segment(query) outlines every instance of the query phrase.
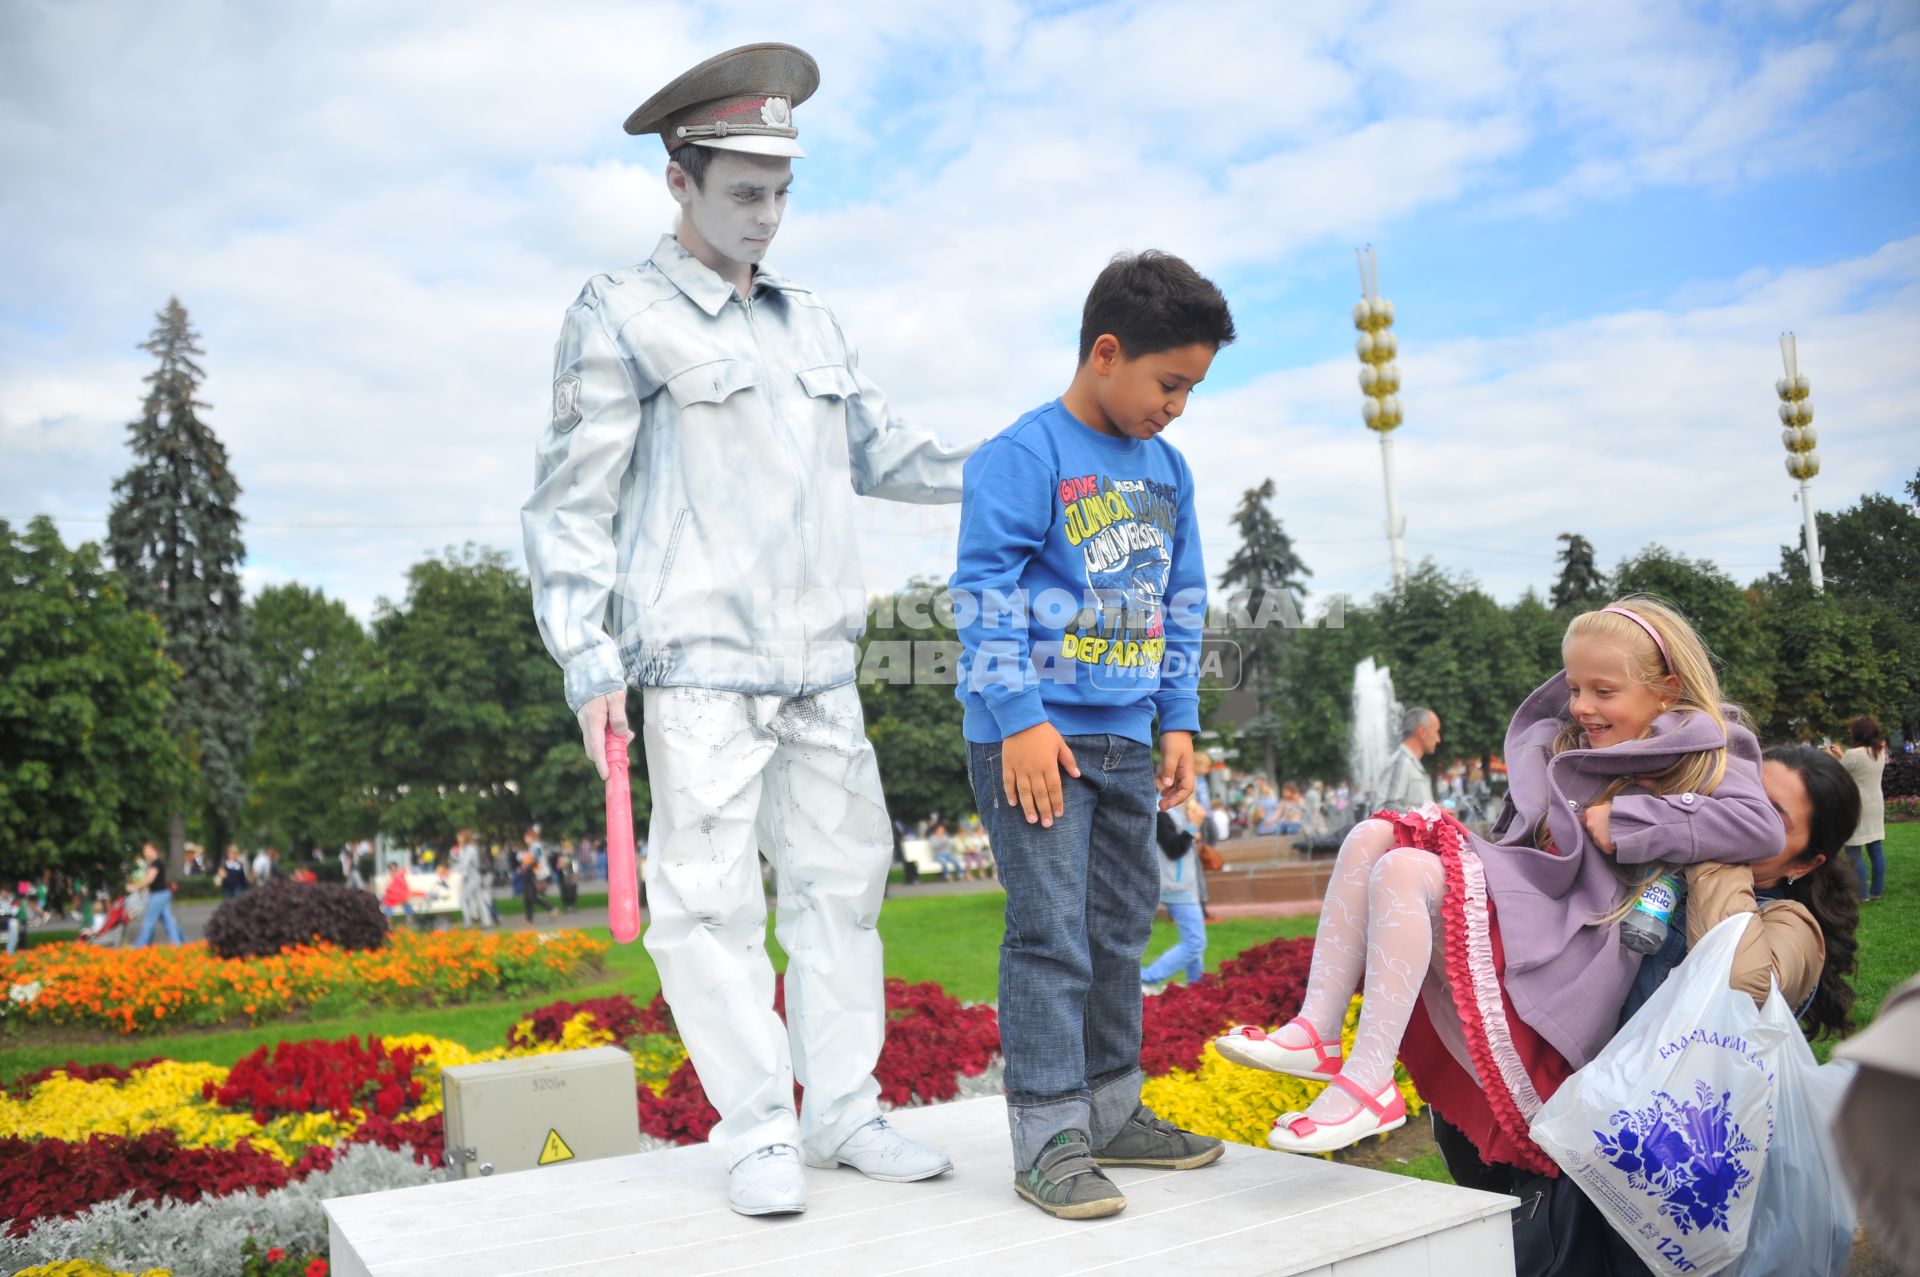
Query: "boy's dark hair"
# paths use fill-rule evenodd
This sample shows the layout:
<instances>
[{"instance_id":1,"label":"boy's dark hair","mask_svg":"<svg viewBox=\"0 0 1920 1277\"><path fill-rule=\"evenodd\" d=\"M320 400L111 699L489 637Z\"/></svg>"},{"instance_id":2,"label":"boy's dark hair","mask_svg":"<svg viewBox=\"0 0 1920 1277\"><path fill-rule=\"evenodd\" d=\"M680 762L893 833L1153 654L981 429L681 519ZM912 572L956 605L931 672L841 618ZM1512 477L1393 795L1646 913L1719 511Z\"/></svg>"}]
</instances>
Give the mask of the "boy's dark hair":
<instances>
[{"instance_id":1,"label":"boy's dark hair","mask_svg":"<svg viewBox=\"0 0 1920 1277\"><path fill-rule=\"evenodd\" d=\"M710 148L691 143L686 143L668 153L670 161L681 166L696 189L704 190L704 179L712 157L712 152Z\"/></svg>"},{"instance_id":2,"label":"boy's dark hair","mask_svg":"<svg viewBox=\"0 0 1920 1277\"><path fill-rule=\"evenodd\" d=\"M1085 363L1098 336L1109 332L1117 338L1127 359L1196 344L1206 344L1218 349L1234 341L1236 334L1228 304L1218 288L1179 257L1151 249L1137 254L1117 254L1095 280L1084 305L1079 345L1079 362Z\"/></svg>"}]
</instances>

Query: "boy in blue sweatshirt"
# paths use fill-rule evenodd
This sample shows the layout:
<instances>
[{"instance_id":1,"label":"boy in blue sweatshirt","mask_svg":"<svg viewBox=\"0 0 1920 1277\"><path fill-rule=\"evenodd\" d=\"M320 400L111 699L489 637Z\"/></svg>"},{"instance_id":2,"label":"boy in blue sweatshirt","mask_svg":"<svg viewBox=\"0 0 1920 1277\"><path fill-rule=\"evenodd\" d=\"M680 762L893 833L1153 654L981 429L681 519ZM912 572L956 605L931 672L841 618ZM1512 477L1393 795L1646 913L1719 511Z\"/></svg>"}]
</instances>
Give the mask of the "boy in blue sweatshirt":
<instances>
[{"instance_id":1,"label":"boy in blue sweatshirt","mask_svg":"<svg viewBox=\"0 0 1920 1277\"><path fill-rule=\"evenodd\" d=\"M1221 1143L1179 1130L1142 1106L1140 962L1157 905L1159 880L1153 846L1156 812L1183 804L1193 790L1192 735L1198 729L1197 664L1207 591L1189 467L1161 437L1235 330L1220 291L1177 256L1148 252L1114 259L1097 278L1083 309L1078 368L1066 392L987 441L966 464L957 569L951 578L964 652L959 685L972 786L1007 893L999 1008L1017 1194L1053 1215L1085 1219L1123 1210L1125 1198L1099 1167L1110 1164L1186 1169L1219 1159ZM1162 761L1155 771L1151 733L1158 719Z\"/></svg>"}]
</instances>

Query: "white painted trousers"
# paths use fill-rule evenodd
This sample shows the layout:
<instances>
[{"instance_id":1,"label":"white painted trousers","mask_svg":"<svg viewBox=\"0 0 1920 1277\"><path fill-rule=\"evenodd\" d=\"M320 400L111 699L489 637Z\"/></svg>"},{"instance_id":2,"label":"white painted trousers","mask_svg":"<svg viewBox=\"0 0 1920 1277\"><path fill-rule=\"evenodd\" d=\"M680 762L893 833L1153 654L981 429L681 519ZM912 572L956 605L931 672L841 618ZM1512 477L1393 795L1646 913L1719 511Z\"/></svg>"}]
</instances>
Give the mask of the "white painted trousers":
<instances>
[{"instance_id":1,"label":"white painted trousers","mask_svg":"<svg viewBox=\"0 0 1920 1277\"><path fill-rule=\"evenodd\" d=\"M797 1144L821 1158L879 1113L873 1070L883 1043L885 1024L882 949L876 926L891 860L890 827L855 685L849 684L810 696L786 697L678 687L644 688L644 742L653 804L645 875L650 918L643 943L659 969L663 991L707 1096L721 1116L709 1139L729 1167L769 1143ZM773 1009L774 974L765 949L766 906L759 861L762 853L773 867L777 886L776 938L787 954L784 1025ZM803 1114L794 1114L795 1077L805 1089Z\"/></svg>"}]
</instances>

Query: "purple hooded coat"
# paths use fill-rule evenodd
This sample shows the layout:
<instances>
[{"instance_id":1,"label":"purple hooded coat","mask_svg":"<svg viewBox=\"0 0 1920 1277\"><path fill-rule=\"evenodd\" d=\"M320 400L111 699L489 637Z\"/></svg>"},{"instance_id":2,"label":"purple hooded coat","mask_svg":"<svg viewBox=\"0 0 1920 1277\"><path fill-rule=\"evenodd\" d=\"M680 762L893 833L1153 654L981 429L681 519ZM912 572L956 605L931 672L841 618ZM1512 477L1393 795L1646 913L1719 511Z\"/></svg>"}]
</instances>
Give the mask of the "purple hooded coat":
<instances>
[{"instance_id":1,"label":"purple hooded coat","mask_svg":"<svg viewBox=\"0 0 1920 1277\"><path fill-rule=\"evenodd\" d=\"M1759 862L1784 848L1785 831L1761 784L1761 757L1757 739L1745 727L1728 725L1726 774L1712 795L1688 792L1658 796L1634 787L1614 797L1609 821L1617 852L1611 858L1591 843L1581 812L1616 776L1656 773L1688 754L1722 745L1720 730L1710 718L1695 711L1670 711L1656 720L1647 736L1604 749L1572 749L1550 757L1551 742L1569 715L1569 688L1563 671L1538 688L1516 712L1504 744L1510 786L1505 806L1488 839L1473 838L1495 909L1505 960L1504 986L1517 1014L1578 1069L1610 1039L1641 958L1621 944L1618 924L1588 925L1612 912L1624 898L1624 884L1611 863ZM1532 847L1533 832L1545 814L1560 853Z\"/></svg>"}]
</instances>

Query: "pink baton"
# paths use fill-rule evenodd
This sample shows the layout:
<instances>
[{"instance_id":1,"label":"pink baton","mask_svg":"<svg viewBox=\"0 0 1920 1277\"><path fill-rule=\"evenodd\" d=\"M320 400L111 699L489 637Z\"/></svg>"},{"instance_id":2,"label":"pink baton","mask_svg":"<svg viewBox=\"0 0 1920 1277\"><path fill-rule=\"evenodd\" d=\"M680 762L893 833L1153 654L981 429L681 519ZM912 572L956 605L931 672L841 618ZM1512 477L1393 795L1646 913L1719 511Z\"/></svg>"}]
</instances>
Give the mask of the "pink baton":
<instances>
[{"instance_id":1,"label":"pink baton","mask_svg":"<svg viewBox=\"0 0 1920 1277\"><path fill-rule=\"evenodd\" d=\"M613 938L620 943L630 943L640 935L641 927L626 741L618 731L609 726L606 738L606 758L608 769L606 800L609 889L609 922Z\"/></svg>"}]
</instances>

